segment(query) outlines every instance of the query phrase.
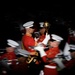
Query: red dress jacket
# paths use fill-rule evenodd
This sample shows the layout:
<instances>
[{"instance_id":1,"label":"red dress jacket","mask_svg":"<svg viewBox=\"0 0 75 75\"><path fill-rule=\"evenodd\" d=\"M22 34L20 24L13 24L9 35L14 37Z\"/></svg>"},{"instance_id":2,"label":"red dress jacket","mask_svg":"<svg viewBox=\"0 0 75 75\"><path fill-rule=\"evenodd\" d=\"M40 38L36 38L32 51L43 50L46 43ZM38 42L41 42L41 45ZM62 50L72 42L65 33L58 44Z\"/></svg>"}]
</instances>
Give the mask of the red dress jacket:
<instances>
[{"instance_id":1,"label":"red dress jacket","mask_svg":"<svg viewBox=\"0 0 75 75\"><path fill-rule=\"evenodd\" d=\"M0 57L0 61L1 60L5 58L9 60L17 59L16 58L16 54L13 52L9 52L4 54Z\"/></svg>"},{"instance_id":2,"label":"red dress jacket","mask_svg":"<svg viewBox=\"0 0 75 75\"><path fill-rule=\"evenodd\" d=\"M52 61L55 57L60 51L58 47L53 47L55 48L50 48L50 49L46 51L47 56L42 57L44 62L47 63L47 62L51 62L51 63L47 64L50 65L56 66L56 63L54 63L50 61ZM51 60L48 60L49 59Z\"/></svg>"},{"instance_id":3,"label":"red dress jacket","mask_svg":"<svg viewBox=\"0 0 75 75\"><path fill-rule=\"evenodd\" d=\"M35 51L29 47L34 46L35 46L35 42L34 38L26 35L25 34L22 38L22 42L25 49L30 52L31 52Z\"/></svg>"},{"instance_id":4,"label":"red dress jacket","mask_svg":"<svg viewBox=\"0 0 75 75\"><path fill-rule=\"evenodd\" d=\"M38 40L37 42L41 42L45 39L45 35L41 35Z\"/></svg>"}]
</instances>

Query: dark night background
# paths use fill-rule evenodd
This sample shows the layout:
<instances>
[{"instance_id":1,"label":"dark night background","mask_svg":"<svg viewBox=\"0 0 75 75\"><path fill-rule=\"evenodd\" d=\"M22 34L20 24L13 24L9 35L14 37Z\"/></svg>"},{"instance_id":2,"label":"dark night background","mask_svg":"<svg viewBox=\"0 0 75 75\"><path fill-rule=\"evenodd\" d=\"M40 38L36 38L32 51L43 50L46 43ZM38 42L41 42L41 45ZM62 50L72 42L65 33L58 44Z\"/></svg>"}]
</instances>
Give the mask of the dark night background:
<instances>
[{"instance_id":1,"label":"dark night background","mask_svg":"<svg viewBox=\"0 0 75 75\"><path fill-rule=\"evenodd\" d=\"M22 24L28 21L33 20L34 20L37 26L38 26L38 23L42 21L47 21L52 24L51 25L50 33L55 33L61 35L63 38L67 38L68 33L67 28L70 27L73 29L75 29L74 21L75 19L75 5L70 3L64 3L64 5L61 1L61 3L56 3L50 4L52 3L48 4L50 3L46 4L46 5L41 2L39 5L36 1L35 5L34 3L32 4L29 3L27 6L26 3L21 6L20 4L18 5L17 5L18 3L14 5L15 4L9 4L11 5L6 4L5 6L1 6L0 9L0 48L3 48L5 43L6 39L9 39L7 38L13 39L17 41L17 40L21 40L21 38L22 34L20 30L20 25L24 25Z\"/></svg>"}]
</instances>

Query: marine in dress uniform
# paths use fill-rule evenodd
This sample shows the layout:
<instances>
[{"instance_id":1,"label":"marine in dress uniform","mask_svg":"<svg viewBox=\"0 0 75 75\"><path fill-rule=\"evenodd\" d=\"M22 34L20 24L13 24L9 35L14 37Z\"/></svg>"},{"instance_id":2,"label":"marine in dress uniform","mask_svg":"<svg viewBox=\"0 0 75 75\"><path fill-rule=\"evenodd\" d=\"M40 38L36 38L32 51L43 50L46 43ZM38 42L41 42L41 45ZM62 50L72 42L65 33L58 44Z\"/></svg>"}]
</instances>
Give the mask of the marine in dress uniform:
<instances>
[{"instance_id":1,"label":"marine in dress uniform","mask_svg":"<svg viewBox=\"0 0 75 75\"><path fill-rule=\"evenodd\" d=\"M33 47L37 45L37 43L32 36L32 35L34 31L34 21L31 21L24 23L23 26L26 30L26 32L24 36L22 38L22 42L25 49L26 50L29 52L30 52L30 56L31 55L30 57L32 58L27 60L29 61L27 61L28 65L28 70L29 68L28 72L29 74L27 75L39 75L40 69L39 70L40 67L38 63L40 62L35 60L37 60L36 55L38 58L38 56L37 52L33 49L30 47ZM32 61L31 63L31 59L34 59ZM31 57L31 56L32 56L33 57Z\"/></svg>"},{"instance_id":2,"label":"marine in dress uniform","mask_svg":"<svg viewBox=\"0 0 75 75\"><path fill-rule=\"evenodd\" d=\"M70 44L66 43L64 50L65 50L64 53L64 55L66 55L65 59L66 59L64 62L65 68L64 69L60 71L60 75L67 74L72 75L75 71L75 45L74 44Z\"/></svg>"},{"instance_id":3,"label":"marine in dress uniform","mask_svg":"<svg viewBox=\"0 0 75 75\"><path fill-rule=\"evenodd\" d=\"M17 46L18 46L20 45L16 42L10 39L7 40L6 52L7 53L5 53L1 56L0 57L1 62L2 66L3 69L3 66L6 70L10 72L11 69L10 66L11 65L16 63L12 61L15 61L16 57L17 59L15 52L14 51Z\"/></svg>"},{"instance_id":4,"label":"marine in dress uniform","mask_svg":"<svg viewBox=\"0 0 75 75\"><path fill-rule=\"evenodd\" d=\"M16 59L16 55L14 51L17 46L18 46L20 45L16 42L10 39L8 39L7 42L6 53L1 56L0 59L1 60L7 58L5 59L11 60Z\"/></svg>"},{"instance_id":5,"label":"marine in dress uniform","mask_svg":"<svg viewBox=\"0 0 75 75\"><path fill-rule=\"evenodd\" d=\"M57 65L53 60L58 53L60 52L59 45L61 41L62 39L63 41L63 38L57 35L53 34L51 35L52 37L49 42L49 45L52 47L48 49L50 50L45 51L47 52L44 51L44 47L40 47L39 45L39 47L35 47L35 49L39 51L42 58L45 63L44 68L44 75L58 75L57 66ZM40 51L40 49L41 49L41 50Z\"/></svg>"},{"instance_id":6,"label":"marine in dress uniform","mask_svg":"<svg viewBox=\"0 0 75 75\"><path fill-rule=\"evenodd\" d=\"M25 27L26 31L25 35L22 37L22 42L25 49L30 52L34 52L34 50L33 50L29 47L37 45L36 44L34 38L33 39L32 35L34 31L34 25L33 27L34 21L28 21L30 22L25 22L27 23L23 24L23 27Z\"/></svg>"}]
</instances>

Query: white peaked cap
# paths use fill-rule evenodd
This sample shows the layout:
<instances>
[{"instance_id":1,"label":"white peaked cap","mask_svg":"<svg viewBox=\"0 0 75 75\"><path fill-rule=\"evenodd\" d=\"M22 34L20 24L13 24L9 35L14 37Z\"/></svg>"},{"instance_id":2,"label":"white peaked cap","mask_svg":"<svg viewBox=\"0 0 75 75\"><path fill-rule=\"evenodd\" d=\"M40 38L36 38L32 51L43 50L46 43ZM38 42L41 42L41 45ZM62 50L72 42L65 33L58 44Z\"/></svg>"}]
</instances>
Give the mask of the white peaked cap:
<instances>
[{"instance_id":1,"label":"white peaked cap","mask_svg":"<svg viewBox=\"0 0 75 75\"><path fill-rule=\"evenodd\" d=\"M69 45L71 50L75 50L75 45L71 44Z\"/></svg>"},{"instance_id":2,"label":"white peaked cap","mask_svg":"<svg viewBox=\"0 0 75 75\"><path fill-rule=\"evenodd\" d=\"M55 34L50 35L52 36L52 39L57 41L60 42L64 39L63 38Z\"/></svg>"},{"instance_id":3,"label":"white peaked cap","mask_svg":"<svg viewBox=\"0 0 75 75\"><path fill-rule=\"evenodd\" d=\"M15 48L16 46L10 43L7 43L8 45Z\"/></svg>"},{"instance_id":4,"label":"white peaked cap","mask_svg":"<svg viewBox=\"0 0 75 75\"><path fill-rule=\"evenodd\" d=\"M24 22L23 27L28 28L33 27L33 25L34 21L30 21L25 23Z\"/></svg>"},{"instance_id":5,"label":"white peaked cap","mask_svg":"<svg viewBox=\"0 0 75 75\"><path fill-rule=\"evenodd\" d=\"M8 45L12 47L16 47L20 45L15 41L10 39L9 39L8 38L7 43Z\"/></svg>"},{"instance_id":6,"label":"white peaked cap","mask_svg":"<svg viewBox=\"0 0 75 75\"><path fill-rule=\"evenodd\" d=\"M40 22L39 25L40 23L40 27L44 27L44 22Z\"/></svg>"}]
</instances>

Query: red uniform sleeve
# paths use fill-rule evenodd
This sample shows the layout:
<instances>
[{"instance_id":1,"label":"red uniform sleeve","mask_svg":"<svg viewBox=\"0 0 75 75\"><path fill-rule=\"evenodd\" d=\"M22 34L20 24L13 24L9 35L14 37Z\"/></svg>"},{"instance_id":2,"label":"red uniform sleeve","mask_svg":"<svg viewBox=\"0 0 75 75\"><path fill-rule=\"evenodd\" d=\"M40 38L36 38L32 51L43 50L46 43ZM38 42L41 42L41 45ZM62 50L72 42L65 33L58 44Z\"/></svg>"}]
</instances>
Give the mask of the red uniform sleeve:
<instances>
[{"instance_id":1,"label":"red uniform sleeve","mask_svg":"<svg viewBox=\"0 0 75 75\"><path fill-rule=\"evenodd\" d=\"M9 52L11 53L6 53L1 56L0 60L4 59L5 58L9 60L16 59L16 56L14 52Z\"/></svg>"},{"instance_id":2,"label":"red uniform sleeve","mask_svg":"<svg viewBox=\"0 0 75 75\"><path fill-rule=\"evenodd\" d=\"M25 49L30 52L31 52L35 51L30 48L28 47L35 46L35 40L32 38L34 37L26 36L27 35L23 36L22 41Z\"/></svg>"},{"instance_id":3,"label":"red uniform sleeve","mask_svg":"<svg viewBox=\"0 0 75 75\"><path fill-rule=\"evenodd\" d=\"M46 52L47 56L44 56L43 59L44 62L51 62L49 61L53 59L54 58L55 58L56 55L60 52L59 49L60 48L55 47L57 48L52 48L47 51ZM50 60L48 60L49 58Z\"/></svg>"}]
</instances>

